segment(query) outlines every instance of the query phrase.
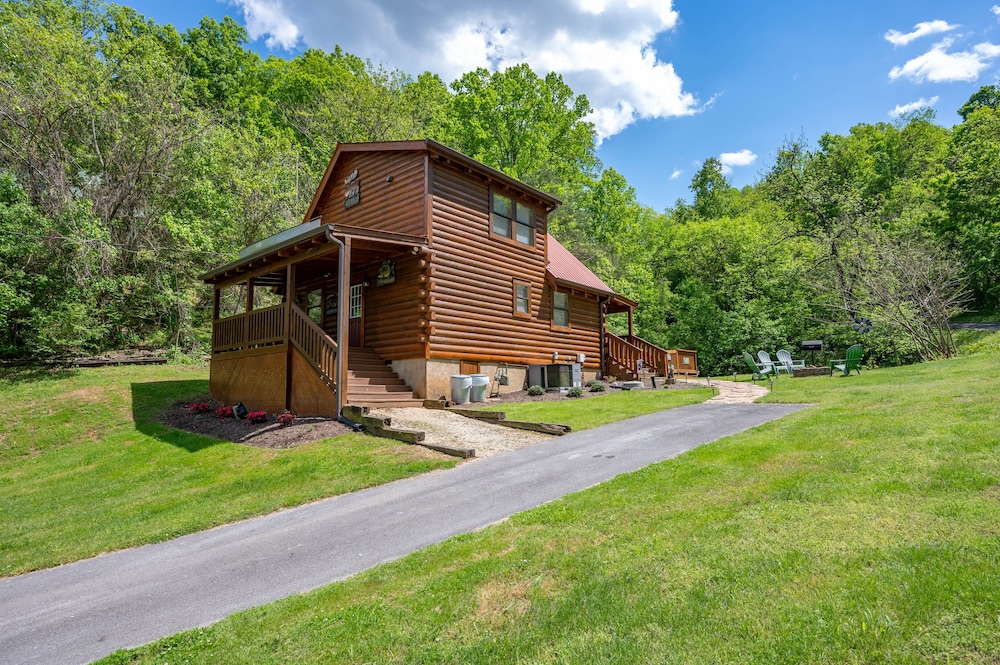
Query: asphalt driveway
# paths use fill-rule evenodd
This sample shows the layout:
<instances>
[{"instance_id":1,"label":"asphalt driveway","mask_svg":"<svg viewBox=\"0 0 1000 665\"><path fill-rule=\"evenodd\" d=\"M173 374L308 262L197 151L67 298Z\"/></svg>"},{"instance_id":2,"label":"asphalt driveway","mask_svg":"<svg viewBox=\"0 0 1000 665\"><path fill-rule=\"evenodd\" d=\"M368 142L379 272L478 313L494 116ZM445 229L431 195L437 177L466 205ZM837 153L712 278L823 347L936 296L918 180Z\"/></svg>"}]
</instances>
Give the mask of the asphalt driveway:
<instances>
[{"instance_id":1,"label":"asphalt driveway","mask_svg":"<svg viewBox=\"0 0 1000 665\"><path fill-rule=\"evenodd\" d=\"M4 663L87 663L121 648L137 646L185 629L208 625L232 613L331 583L434 543L499 521L513 514L679 454L697 446L742 431L801 409L802 405L705 403L656 413L573 434L475 462L160 543L114 553L0 581L0 660Z\"/></svg>"}]
</instances>

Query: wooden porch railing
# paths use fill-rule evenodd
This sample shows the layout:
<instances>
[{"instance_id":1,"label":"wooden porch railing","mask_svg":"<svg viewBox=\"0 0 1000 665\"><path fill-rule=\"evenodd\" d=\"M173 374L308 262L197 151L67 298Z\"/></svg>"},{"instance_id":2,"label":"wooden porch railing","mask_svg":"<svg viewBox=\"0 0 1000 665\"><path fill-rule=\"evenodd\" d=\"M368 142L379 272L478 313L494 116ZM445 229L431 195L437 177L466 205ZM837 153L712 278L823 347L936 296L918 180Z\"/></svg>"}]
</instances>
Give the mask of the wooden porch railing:
<instances>
[{"instance_id":1,"label":"wooden porch railing","mask_svg":"<svg viewBox=\"0 0 1000 665\"><path fill-rule=\"evenodd\" d=\"M212 353L235 351L263 346L283 343L285 336L285 305L281 305L260 309L214 321L212 336Z\"/></svg>"},{"instance_id":2,"label":"wooden porch railing","mask_svg":"<svg viewBox=\"0 0 1000 665\"><path fill-rule=\"evenodd\" d=\"M329 386L333 387L337 383L336 372L336 360L338 349L336 342L297 305L292 303L291 310L292 314L291 319L290 341L303 355Z\"/></svg>"}]
</instances>

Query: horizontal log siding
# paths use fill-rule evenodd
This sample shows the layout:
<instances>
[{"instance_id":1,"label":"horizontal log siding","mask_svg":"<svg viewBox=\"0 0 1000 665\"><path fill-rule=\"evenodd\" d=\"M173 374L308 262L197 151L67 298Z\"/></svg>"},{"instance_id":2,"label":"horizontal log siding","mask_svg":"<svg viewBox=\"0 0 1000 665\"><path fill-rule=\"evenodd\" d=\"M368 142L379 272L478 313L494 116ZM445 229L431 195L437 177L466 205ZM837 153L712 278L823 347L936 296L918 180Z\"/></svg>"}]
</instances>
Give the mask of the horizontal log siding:
<instances>
[{"instance_id":1,"label":"horizontal log siding","mask_svg":"<svg viewBox=\"0 0 1000 665\"><path fill-rule=\"evenodd\" d=\"M376 282L379 263L362 268L361 273L356 279L366 279L370 285L363 292L365 315L365 346L374 349L383 359L394 360L424 358L426 351L426 328L419 324L427 318L425 298L421 296L421 291L426 292L421 286L420 278L426 269L421 269L421 258L406 254L393 259L395 263L396 280L395 284L378 287Z\"/></svg>"},{"instance_id":2,"label":"horizontal log siding","mask_svg":"<svg viewBox=\"0 0 1000 665\"><path fill-rule=\"evenodd\" d=\"M352 284L368 282L369 286L363 288L364 328L364 338L365 346L374 350L385 360L424 358L426 351L427 320L426 259L408 254L394 256L396 271L396 284L377 287L377 274L381 262L352 267ZM337 277L333 275L312 288L324 287L324 293L336 295L338 291ZM324 329L332 338L336 336L336 317L331 316L324 319Z\"/></svg>"},{"instance_id":3,"label":"horizontal log siding","mask_svg":"<svg viewBox=\"0 0 1000 665\"><path fill-rule=\"evenodd\" d=\"M424 159L423 152L376 152L372 153L345 153L332 174L317 207L321 211L323 223L332 223L338 226L361 228L426 237ZM360 185L360 203L345 210L344 206L345 180L357 168ZM386 182L391 175L392 181Z\"/></svg>"},{"instance_id":4,"label":"horizontal log siding","mask_svg":"<svg viewBox=\"0 0 1000 665\"><path fill-rule=\"evenodd\" d=\"M600 323L598 301L571 296L569 331L551 328L551 295L545 281L546 262L545 245L546 226L544 210L535 208L535 249L490 236L489 188L487 183L441 164L432 164L432 244L433 250L429 324L430 336L429 357L534 364L551 362L552 354L587 353L586 367L598 367L600 355ZM513 284L514 280L531 285L531 319L514 317Z\"/></svg>"}]
</instances>

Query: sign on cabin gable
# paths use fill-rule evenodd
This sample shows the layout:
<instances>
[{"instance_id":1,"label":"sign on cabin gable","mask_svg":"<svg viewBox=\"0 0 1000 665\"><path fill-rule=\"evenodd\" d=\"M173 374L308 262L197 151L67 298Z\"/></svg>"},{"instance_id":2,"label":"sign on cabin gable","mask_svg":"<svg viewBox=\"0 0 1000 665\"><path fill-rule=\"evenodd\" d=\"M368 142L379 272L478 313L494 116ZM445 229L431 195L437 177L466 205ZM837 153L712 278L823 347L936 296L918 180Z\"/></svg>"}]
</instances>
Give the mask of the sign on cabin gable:
<instances>
[{"instance_id":1,"label":"sign on cabin gable","mask_svg":"<svg viewBox=\"0 0 1000 665\"><path fill-rule=\"evenodd\" d=\"M358 178L358 171L356 168L345 180L344 208L348 209L356 205L360 202L360 181Z\"/></svg>"}]
</instances>

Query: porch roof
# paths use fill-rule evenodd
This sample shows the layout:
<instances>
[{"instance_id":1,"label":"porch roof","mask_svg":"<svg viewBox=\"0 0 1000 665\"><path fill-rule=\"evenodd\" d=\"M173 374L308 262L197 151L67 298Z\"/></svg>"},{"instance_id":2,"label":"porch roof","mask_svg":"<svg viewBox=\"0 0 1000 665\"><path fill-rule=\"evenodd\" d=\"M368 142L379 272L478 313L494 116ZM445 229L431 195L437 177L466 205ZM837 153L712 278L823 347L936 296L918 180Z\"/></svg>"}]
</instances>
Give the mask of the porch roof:
<instances>
[{"instance_id":1,"label":"porch roof","mask_svg":"<svg viewBox=\"0 0 1000 665\"><path fill-rule=\"evenodd\" d=\"M590 270L550 234L546 238L548 255L547 273L556 283L609 297L609 311L613 312L626 310L635 307L637 303L616 293L595 274Z\"/></svg>"},{"instance_id":2,"label":"porch roof","mask_svg":"<svg viewBox=\"0 0 1000 665\"><path fill-rule=\"evenodd\" d=\"M294 263L334 251L337 247L330 236L334 236L341 240L363 241L366 245L379 246L404 251L409 247L418 248L427 246L427 238L356 228L336 227L332 224L322 224L317 221L301 224L269 237L244 249L237 260L210 271L200 277L206 283L216 284L239 278L265 275Z\"/></svg>"}]
</instances>

